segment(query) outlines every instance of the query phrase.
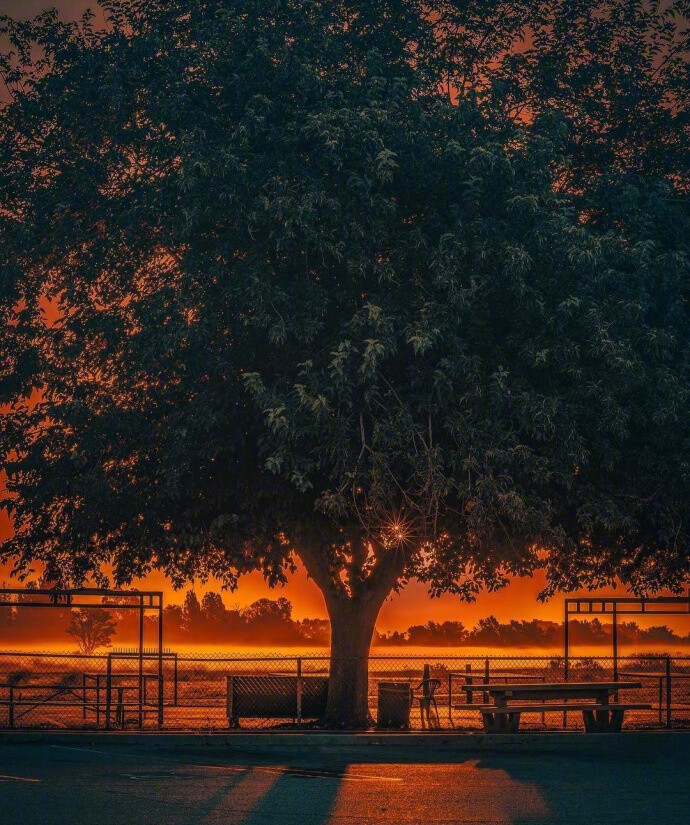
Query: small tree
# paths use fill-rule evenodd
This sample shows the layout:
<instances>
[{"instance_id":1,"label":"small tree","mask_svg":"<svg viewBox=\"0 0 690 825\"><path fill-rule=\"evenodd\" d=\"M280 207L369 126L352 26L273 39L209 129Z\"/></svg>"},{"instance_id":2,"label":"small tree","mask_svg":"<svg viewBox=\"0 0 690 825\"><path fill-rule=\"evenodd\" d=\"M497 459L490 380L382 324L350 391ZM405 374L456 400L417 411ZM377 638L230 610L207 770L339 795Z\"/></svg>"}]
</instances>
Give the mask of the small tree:
<instances>
[{"instance_id":1,"label":"small tree","mask_svg":"<svg viewBox=\"0 0 690 825\"><path fill-rule=\"evenodd\" d=\"M86 655L90 655L100 647L110 647L112 637L115 632L115 622L111 615L107 610L74 610L69 625L66 631L75 641L80 652Z\"/></svg>"},{"instance_id":2,"label":"small tree","mask_svg":"<svg viewBox=\"0 0 690 825\"><path fill-rule=\"evenodd\" d=\"M184 627L187 632L192 634L197 633L201 630L203 623L203 614L201 604L196 593L192 590L188 590L185 596L183 607L183 617Z\"/></svg>"}]
</instances>

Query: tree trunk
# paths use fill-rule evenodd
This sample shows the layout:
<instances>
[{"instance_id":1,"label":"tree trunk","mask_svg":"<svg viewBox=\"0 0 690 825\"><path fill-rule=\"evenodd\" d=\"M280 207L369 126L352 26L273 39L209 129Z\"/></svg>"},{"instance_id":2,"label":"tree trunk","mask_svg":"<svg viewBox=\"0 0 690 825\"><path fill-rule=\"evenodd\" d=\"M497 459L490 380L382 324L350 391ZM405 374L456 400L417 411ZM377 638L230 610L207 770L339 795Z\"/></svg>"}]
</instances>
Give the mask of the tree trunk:
<instances>
[{"instance_id":1,"label":"tree trunk","mask_svg":"<svg viewBox=\"0 0 690 825\"><path fill-rule=\"evenodd\" d=\"M368 658L375 624L381 604L380 600L341 598L331 601L328 607L331 626L331 641L329 687L325 723L332 728L362 729L370 726L371 722L368 705Z\"/></svg>"},{"instance_id":2,"label":"tree trunk","mask_svg":"<svg viewBox=\"0 0 690 825\"><path fill-rule=\"evenodd\" d=\"M312 536L306 535L300 537L298 553L308 573L323 593L330 620L331 634L329 685L325 722L331 728L363 729L371 724L368 703L368 657L376 620L383 603L405 570L406 556L401 550L385 551L382 547L372 553L377 558L373 567L364 571L368 557L372 554L371 539L366 536L348 536L348 545L352 558L352 564L347 566L348 582L346 586L329 560L327 547L323 552ZM334 537L328 536L328 542L332 544Z\"/></svg>"}]
</instances>

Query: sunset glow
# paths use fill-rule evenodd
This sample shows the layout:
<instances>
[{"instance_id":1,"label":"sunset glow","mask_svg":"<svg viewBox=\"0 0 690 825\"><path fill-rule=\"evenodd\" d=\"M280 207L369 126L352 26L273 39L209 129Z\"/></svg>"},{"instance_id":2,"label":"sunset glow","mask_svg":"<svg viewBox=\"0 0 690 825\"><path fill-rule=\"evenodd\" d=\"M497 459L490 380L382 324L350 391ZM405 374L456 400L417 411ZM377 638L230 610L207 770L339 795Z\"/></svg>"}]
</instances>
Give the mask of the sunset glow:
<instances>
[{"instance_id":1,"label":"sunset glow","mask_svg":"<svg viewBox=\"0 0 690 825\"><path fill-rule=\"evenodd\" d=\"M682 0L0 0L0 820L8 825L628 825L673 825L686 821L690 783L690 3Z\"/></svg>"}]
</instances>

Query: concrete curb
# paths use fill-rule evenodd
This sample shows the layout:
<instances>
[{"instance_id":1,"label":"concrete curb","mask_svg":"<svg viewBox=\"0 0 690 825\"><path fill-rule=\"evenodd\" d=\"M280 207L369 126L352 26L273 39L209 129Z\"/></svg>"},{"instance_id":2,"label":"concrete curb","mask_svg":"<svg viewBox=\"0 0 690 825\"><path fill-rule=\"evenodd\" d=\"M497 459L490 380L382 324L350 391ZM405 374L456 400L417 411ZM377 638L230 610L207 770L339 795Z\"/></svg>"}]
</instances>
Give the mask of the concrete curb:
<instances>
[{"instance_id":1,"label":"concrete curb","mask_svg":"<svg viewBox=\"0 0 690 825\"><path fill-rule=\"evenodd\" d=\"M679 750L686 750L690 744L690 731L626 731L619 734L604 734L572 732L497 734L438 732L428 733L379 733L375 732L347 733L312 731L299 733L270 731L203 734L146 732L139 733L121 732L8 731L0 731L0 745L123 746L155 750L221 750L227 752L241 752L268 753L272 751L299 750L397 749L407 751L410 755L423 753L442 754L483 751L563 751L573 749L613 752L642 750L649 753L656 743L668 745L670 739Z\"/></svg>"}]
</instances>

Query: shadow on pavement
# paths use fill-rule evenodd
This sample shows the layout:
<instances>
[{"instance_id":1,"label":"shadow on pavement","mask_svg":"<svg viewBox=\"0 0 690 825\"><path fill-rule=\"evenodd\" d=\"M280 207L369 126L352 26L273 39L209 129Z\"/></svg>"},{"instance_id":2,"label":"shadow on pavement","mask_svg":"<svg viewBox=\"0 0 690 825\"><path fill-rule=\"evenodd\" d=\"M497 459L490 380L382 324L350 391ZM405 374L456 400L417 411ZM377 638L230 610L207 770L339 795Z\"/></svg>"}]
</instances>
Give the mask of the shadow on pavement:
<instances>
[{"instance_id":1,"label":"shadow on pavement","mask_svg":"<svg viewBox=\"0 0 690 825\"><path fill-rule=\"evenodd\" d=\"M538 748L504 746L491 750L470 748L462 752L403 743L398 746L272 748L253 753L201 747L161 751L140 747L96 745L92 746L0 745L0 810L9 811L20 825L129 825L144 821L164 825L361 825L408 825L490 823L494 825L541 825L545 823L628 825L675 825L686 820L690 737L671 735L637 743L605 739L585 746L583 741Z\"/></svg>"}]
</instances>

